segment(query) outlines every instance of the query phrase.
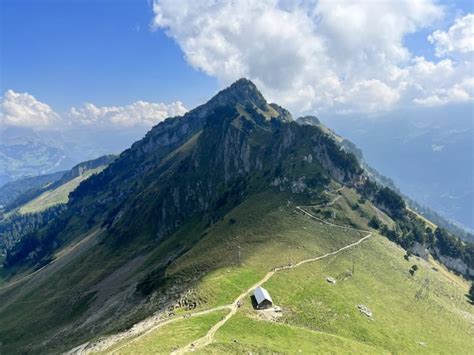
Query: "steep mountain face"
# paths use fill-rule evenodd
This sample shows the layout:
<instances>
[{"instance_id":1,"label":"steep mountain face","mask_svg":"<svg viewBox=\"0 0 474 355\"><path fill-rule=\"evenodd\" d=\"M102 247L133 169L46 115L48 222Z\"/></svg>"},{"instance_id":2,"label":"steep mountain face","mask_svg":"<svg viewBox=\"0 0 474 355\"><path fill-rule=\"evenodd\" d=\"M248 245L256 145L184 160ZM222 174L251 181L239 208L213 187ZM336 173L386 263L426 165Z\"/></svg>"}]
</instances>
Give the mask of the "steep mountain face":
<instances>
[{"instance_id":1,"label":"steep mountain face","mask_svg":"<svg viewBox=\"0 0 474 355\"><path fill-rule=\"evenodd\" d=\"M65 210L46 225L28 235L6 255L3 274L7 277L38 270L34 277L14 278L0 289L0 336L9 352L61 352L95 336L123 329L155 311L161 312L177 304L183 307L213 301L207 294L193 295L192 288L212 271L235 265L230 253L242 245L249 246L248 259L259 249L265 257L256 257L262 261L286 250L301 256L308 251L328 252L336 245L354 241L359 232L335 234L318 228L297 243L299 232L294 232L300 217L294 215L294 206L329 202L327 193L341 186L351 190L351 202L335 216L366 229L369 219L389 238L404 246L409 246L415 239L422 244L428 238L422 223L406 215L404 201L390 189L382 189L367 180L355 156L341 148L340 143L319 126L296 124L288 112L276 104L268 104L252 82L241 79L206 103L183 116L170 118L155 127L116 159L103 171L81 183L71 194ZM282 259L268 264L257 264L253 272L258 274L282 264ZM461 246L440 235L439 240L447 241L448 246L436 245L443 249L451 248L454 256ZM249 287L255 282L250 271L244 284ZM275 242L278 247L269 251L262 248ZM354 211L361 211L357 221L351 221ZM314 235L326 235L314 244ZM384 211L379 211L367 200L371 200ZM244 222L237 235L233 230ZM435 243L437 236L431 236L430 242ZM318 210L323 215L329 211Z\"/></svg>"},{"instance_id":2,"label":"steep mountain face","mask_svg":"<svg viewBox=\"0 0 474 355\"><path fill-rule=\"evenodd\" d=\"M144 139L136 143L101 175L82 184L71 196L75 205L79 206L91 193L98 194L105 205L107 227L113 226L113 234L119 237L128 235L131 220L136 234L151 234L159 238L171 232L191 214L210 214L209 218L215 219L216 211L228 204L232 206L249 189L261 188L253 185L268 183L272 176L276 179L274 183L298 186L303 190L305 185L305 176L297 175L297 171L290 166L283 166L281 162L288 162L298 154L306 154L314 157L315 165L319 165L321 181L330 177L343 181L356 183L359 171L356 161L341 152L335 144L317 129L306 130L295 124L282 124L289 118L286 111L278 111L268 104L253 83L242 79L217 95L207 103L180 118L172 118L150 131ZM289 170L292 175L282 176Z\"/></svg>"}]
</instances>

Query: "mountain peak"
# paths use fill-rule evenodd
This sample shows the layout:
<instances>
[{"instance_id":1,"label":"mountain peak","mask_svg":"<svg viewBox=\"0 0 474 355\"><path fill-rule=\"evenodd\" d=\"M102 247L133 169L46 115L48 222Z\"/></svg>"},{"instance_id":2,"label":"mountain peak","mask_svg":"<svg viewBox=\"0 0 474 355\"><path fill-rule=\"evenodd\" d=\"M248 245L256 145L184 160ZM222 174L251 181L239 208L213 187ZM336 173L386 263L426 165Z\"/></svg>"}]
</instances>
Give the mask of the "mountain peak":
<instances>
[{"instance_id":1,"label":"mountain peak","mask_svg":"<svg viewBox=\"0 0 474 355\"><path fill-rule=\"evenodd\" d=\"M267 106L267 102L255 84L251 81L245 78L241 78L232 84L228 87L222 90L215 96L210 100L210 103L214 103L219 105L226 104L234 104L239 103L244 105L249 103L263 109Z\"/></svg>"},{"instance_id":2,"label":"mountain peak","mask_svg":"<svg viewBox=\"0 0 474 355\"><path fill-rule=\"evenodd\" d=\"M240 89L245 89L254 90L258 92L258 89L256 85L250 80L246 78L242 77L230 85L229 88Z\"/></svg>"}]
</instances>

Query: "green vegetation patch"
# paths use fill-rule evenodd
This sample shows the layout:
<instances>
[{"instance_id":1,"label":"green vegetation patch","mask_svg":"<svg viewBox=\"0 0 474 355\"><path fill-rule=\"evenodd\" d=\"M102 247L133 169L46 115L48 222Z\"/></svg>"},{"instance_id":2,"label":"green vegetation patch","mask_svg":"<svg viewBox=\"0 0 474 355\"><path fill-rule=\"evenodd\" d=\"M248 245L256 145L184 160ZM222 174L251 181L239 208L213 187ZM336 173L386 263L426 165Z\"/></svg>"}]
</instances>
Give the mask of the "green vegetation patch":
<instances>
[{"instance_id":1,"label":"green vegetation patch","mask_svg":"<svg viewBox=\"0 0 474 355\"><path fill-rule=\"evenodd\" d=\"M19 209L19 213L22 214L35 213L43 211L53 206L60 204L64 204L68 202L69 194L71 192L77 188L81 182L87 179L94 174L101 172L106 166L100 166L100 167L93 169L87 171L80 176L69 181L53 190L46 191L39 196L24 205Z\"/></svg>"},{"instance_id":2,"label":"green vegetation patch","mask_svg":"<svg viewBox=\"0 0 474 355\"><path fill-rule=\"evenodd\" d=\"M320 353L346 354L349 353L373 353L382 354L386 352L379 348L375 348L363 343L330 334L310 330L284 324L257 320L249 318L241 314L238 314L222 327L216 335L215 342L197 353L210 354L237 353L278 354L290 354L301 353L305 354Z\"/></svg>"},{"instance_id":3,"label":"green vegetation patch","mask_svg":"<svg viewBox=\"0 0 474 355\"><path fill-rule=\"evenodd\" d=\"M294 202L288 199L288 195L264 193L252 197L229 213L221 222L209 228L201 240L187 253L170 266L167 276L192 275L202 271L205 275L195 286L194 290L197 298L201 301L198 307L206 308L230 303L245 290L262 278L275 267L286 265L334 251L343 246L356 241L365 235L365 233L346 231L319 223L297 211Z\"/></svg>"},{"instance_id":4,"label":"green vegetation patch","mask_svg":"<svg viewBox=\"0 0 474 355\"><path fill-rule=\"evenodd\" d=\"M355 247L335 256L296 269L278 273L265 284L275 303L283 308L283 317L280 321L295 326L332 334L364 343L396 353L466 353L474 347L472 323L474 318L472 306L467 303L465 294L467 290L455 285L438 272L434 271L429 263L414 257L408 263L403 257L403 250L382 237L376 236ZM373 315L368 316L360 311L358 306L367 307ZM338 283L332 284L326 281L328 276L334 277ZM417 272L412 276L409 271L416 262Z\"/></svg>"},{"instance_id":5,"label":"green vegetation patch","mask_svg":"<svg viewBox=\"0 0 474 355\"><path fill-rule=\"evenodd\" d=\"M123 346L108 349L107 352L112 351L119 354L168 354L174 350L185 346L193 340L203 337L211 327L226 315L228 311L218 311L199 316L181 319L158 328L143 336L138 339L134 340Z\"/></svg>"}]
</instances>

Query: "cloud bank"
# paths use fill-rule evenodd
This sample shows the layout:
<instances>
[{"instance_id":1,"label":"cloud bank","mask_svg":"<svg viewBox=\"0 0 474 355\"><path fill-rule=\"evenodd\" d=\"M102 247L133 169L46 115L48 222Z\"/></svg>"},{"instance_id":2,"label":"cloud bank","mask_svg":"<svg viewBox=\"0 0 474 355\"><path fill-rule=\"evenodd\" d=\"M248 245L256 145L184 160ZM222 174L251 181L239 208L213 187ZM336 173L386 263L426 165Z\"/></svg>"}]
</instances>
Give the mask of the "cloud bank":
<instances>
[{"instance_id":1,"label":"cloud bank","mask_svg":"<svg viewBox=\"0 0 474 355\"><path fill-rule=\"evenodd\" d=\"M439 58L450 54L457 53L465 54L474 52L474 14L469 14L456 20L454 24L446 31L442 31L438 30L432 33L428 38L429 42L435 44L436 54Z\"/></svg>"},{"instance_id":2,"label":"cloud bank","mask_svg":"<svg viewBox=\"0 0 474 355\"><path fill-rule=\"evenodd\" d=\"M78 108L72 107L69 113L70 116L82 124L89 125L111 126L130 127L139 126L150 127L162 121L168 117L182 115L188 111L181 102L177 101L170 104L158 103L152 103L141 101L137 101L130 105L122 106L106 106L98 107L91 103L87 103Z\"/></svg>"},{"instance_id":3,"label":"cloud bank","mask_svg":"<svg viewBox=\"0 0 474 355\"><path fill-rule=\"evenodd\" d=\"M434 31L426 40L426 46L432 46L440 60L435 62L412 54L404 43L406 36L433 26L445 16L444 9L433 0L407 1L350 1L310 0L288 1L269 0L253 1L248 0L218 1L155 0L153 27L162 29L178 43L190 65L218 79L222 85L227 85L239 77L247 77L255 81L269 99L282 104L297 113L317 111L344 112L375 112L389 110L397 106L422 105L428 106L472 100L474 96L472 88L472 56L459 58L453 54L472 52L473 40L472 26L473 14L458 19L447 31Z\"/></svg>"},{"instance_id":4,"label":"cloud bank","mask_svg":"<svg viewBox=\"0 0 474 355\"><path fill-rule=\"evenodd\" d=\"M97 106L91 103L87 103L79 107L73 107L63 115L58 114L48 105L39 101L29 93L18 93L12 90L7 90L0 101L0 128L11 127L21 127L39 129L49 129L82 126L123 129L135 127L149 128L169 117L182 115L188 111L180 101L173 102L169 104L139 101L123 106Z\"/></svg>"},{"instance_id":5,"label":"cloud bank","mask_svg":"<svg viewBox=\"0 0 474 355\"><path fill-rule=\"evenodd\" d=\"M1 99L0 104L0 126L34 127L41 128L45 128L58 123L60 119L59 115L48 105L39 101L33 96L27 93L17 93L12 90L7 90Z\"/></svg>"}]
</instances>

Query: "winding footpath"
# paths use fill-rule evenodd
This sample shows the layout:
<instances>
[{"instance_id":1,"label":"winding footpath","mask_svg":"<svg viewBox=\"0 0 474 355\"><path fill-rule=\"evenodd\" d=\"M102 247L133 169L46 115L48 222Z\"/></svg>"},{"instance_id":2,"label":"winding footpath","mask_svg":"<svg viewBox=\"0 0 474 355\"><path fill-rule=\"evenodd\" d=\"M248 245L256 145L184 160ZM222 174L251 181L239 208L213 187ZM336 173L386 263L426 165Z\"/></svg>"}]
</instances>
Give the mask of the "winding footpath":
<instances>
[{"instance_id":1,"label":"winding footpath","mask_svg":"<svg viewBox=\"0 0 474 355\"><path fill-rule=\"evenodd\" d=\"M280 271L292 269L307 263L314 262L332 256L336 255L346 250L354 247L360 244L372 236L372 232L368 230L359 229L335 224L322 219L308 212L305 208L314 208L329 207L338 201L342 197L338 195L328 203L310 206L296 206L296 209L310 218L322 224L349 231L354 231L368 233L356 242L347 245L335 251L319 256L303 260L297 263L274 268L269 272L260 280L242 293L230 304L219 306L198 312L186 314L186 317L196 317L218 311L228 309L229 313L218 322L202 337L190 343L182 348L175 350L172 354L176 355L194 351L204 347L212 343L216 332L237 312L242 300L248 296L254 289L262 285L266 282L276 273ZM183 319L183 315L164 320L162 319L150 327L149 325L141 334L126 342L109 352L111 354L118 354L122 349L139 340L156 330L166 325ZM104 347L97 348L86 343L68 352L68 354L85 354L99 350L105 350ZM109 346L104 344L106 349L127 337L126 336L106 342ZM328 194L333 194L342 191L344 186L336 190L324 192Z\"/></svg>"},{"instance_id":2,"label":"winding footpath","mask_svg":"<svg viewBox=\"0 0 474 355\"><path fill-rule=\"evenodd\" d=\"M242 300L243 299L256 288L262 285L270 279L275 273L283 270L287 270L295 268L307 263L314 262L337 254L345 250L349 249L358 245L372 236L372 232L368 230L357 229L350 227L342 226L328 222L313 215L305 210L304 208L317 207L327 207L332 205L342 196L338 196L328 203L322 205L310 206L297 206L296 209L309 217L322 223L334 227L354 231L368 233L364 237L353 243L347 245L337 250L317 257L306 259L294 264L275 268L266 274L262 279L238 296L232 304L226 306L216 307L220 309L230 308L230 312L221 320L217 323L208 331L206 335L190 343L184 347L173 352L174 355L183 354L206 346L212 343L216 333L237 311ZM332 193L341 191L344 187L338 189L330 192ZM215 310L216 309L209 309L208 313Z\"/></svg>"}]
</instances>

